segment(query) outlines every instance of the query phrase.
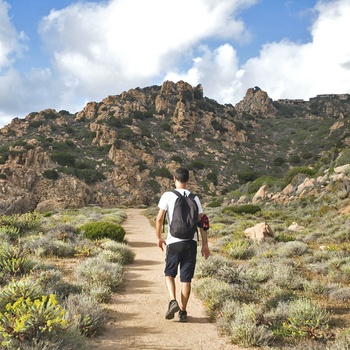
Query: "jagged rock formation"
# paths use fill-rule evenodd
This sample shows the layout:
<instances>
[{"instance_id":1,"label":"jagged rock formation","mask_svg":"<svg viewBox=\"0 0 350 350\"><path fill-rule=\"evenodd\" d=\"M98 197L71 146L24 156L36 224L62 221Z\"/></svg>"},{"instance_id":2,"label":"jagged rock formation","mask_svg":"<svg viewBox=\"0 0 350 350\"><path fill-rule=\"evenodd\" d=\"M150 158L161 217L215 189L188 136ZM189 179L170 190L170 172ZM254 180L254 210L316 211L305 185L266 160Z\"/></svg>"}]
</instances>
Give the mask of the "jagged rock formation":
<instances>
[{"instance_id":1,"label":"jagged rock formation","mask_svg":"<svg viewBox=\"0 0 350 350\"><path fill-rule=\"evenodd\" d=\"M16 119L0 130L0 214L35 210L46 211L61 208L76 208L88 205L113 206L148 205L157 202L161 192L172 186L172 173L177 166L182 165L189 167L192 175L191 190L207 200L222 195L259 176L282 176L291 166L311 164L320 158L332 157L334 148L345 147L350 143L348 134L350 99L348 95L315 98L300 105L290 105L274 101L260 88L249 89L244 99L236 105L222 105L204 96L202 85L194 87L183 81L176 83L166 81L163 85L132 89L119 95L109 96L100 102L89 102L82 111L74 114L64 111L46 110L31 113L23 119ZM267 197L265 192L255 197L256 201Z\"/></svg>"}]
</instances>

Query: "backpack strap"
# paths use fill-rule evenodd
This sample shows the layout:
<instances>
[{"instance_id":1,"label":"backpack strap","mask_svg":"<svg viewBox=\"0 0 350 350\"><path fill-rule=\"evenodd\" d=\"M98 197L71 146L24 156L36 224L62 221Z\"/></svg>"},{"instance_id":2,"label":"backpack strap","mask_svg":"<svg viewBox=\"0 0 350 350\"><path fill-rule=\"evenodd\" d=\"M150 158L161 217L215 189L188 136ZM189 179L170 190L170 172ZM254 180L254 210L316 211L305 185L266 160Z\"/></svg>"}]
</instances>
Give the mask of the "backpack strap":
<instances>
[{"instance_id":1,"label":"backpack strap","mask_svg":"<svg viewBox=\"0 0 350 350\"><path fill-rule=\"evenodd\" d=\"M182 197L182 194L175 190L173 190L169 191L175 194L180 198Z\"/></svg>"},{"instance_id":2,"label":"backpack strap","mask_svg":"<svg viewBox=\"0 0 350 350\"><path fill-rule=\"evenodd\" d=\"M171 190L169 191L175 194L180 198L183 196L177 191L175 190ZM163 223L163 233L164 231L165 223L167 214L167 210L164 216Z\"/></svg>"}]
</instances>

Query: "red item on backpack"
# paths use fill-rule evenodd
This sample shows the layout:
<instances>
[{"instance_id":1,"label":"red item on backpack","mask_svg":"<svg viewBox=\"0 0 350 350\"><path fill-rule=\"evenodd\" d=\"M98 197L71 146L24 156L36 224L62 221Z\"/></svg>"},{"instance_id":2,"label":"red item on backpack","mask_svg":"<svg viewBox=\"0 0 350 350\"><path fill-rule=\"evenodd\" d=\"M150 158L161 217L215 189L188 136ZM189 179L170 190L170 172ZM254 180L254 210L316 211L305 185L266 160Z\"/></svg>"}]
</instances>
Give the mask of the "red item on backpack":
<instances>
[{"instance_id":1,"label":"red item on backpack","mask_svg":"<svg viewBox=\"0 0 350 350\"><path fill-rule=\"evenodd\" d=\"M208 219L207 215L203 214L201 219L202 223L203 227L202 225L204 231L205 231L209 230L210 226L209 221L209 217Z\"/></svg>"}]
</instances>

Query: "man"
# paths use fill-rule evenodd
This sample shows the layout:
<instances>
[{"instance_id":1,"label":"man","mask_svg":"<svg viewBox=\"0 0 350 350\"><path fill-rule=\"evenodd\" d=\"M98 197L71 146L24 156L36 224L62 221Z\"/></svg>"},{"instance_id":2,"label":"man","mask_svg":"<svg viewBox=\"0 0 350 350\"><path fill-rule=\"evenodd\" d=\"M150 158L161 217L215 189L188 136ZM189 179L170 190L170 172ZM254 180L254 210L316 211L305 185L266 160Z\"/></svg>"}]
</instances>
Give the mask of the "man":
<instances>
[{"instance_id":1,"label":"man","mask_svg":"<svg viewBox=\"0 0 350 350\"><path fill-rule=\"evenodd\" d=\"M165 276L166 285L171 300L165 316L166 319L173 319L176 312L179 312L179 322L187 322L187 305L191 291L191 283L194 273L196 261L197 247L196 235L191 239L182 239L174 237L170 234L170 226L176 200L178 196L170 191L162 194L158 205L159 211L156 220L156 233L158 240L158 246L163 252L166 245ZM189 196L190 192L187 188L189 180L189 170L185 168L178 168L175 172L174 179L176 191L183 195ZM207 239L207 232L200 227L202 246L201 252L205 259L209 258L210 252ZM175 278L177 275L179 265L180 267L181 297L179 306L176 297L176 293ZM164 217L168 211L168 233L166 241L162 236L162 228ZM203 211L198 197L196 195L194 199L198 207L198 224L201 220Z\"/></svg>"}]
</instances>

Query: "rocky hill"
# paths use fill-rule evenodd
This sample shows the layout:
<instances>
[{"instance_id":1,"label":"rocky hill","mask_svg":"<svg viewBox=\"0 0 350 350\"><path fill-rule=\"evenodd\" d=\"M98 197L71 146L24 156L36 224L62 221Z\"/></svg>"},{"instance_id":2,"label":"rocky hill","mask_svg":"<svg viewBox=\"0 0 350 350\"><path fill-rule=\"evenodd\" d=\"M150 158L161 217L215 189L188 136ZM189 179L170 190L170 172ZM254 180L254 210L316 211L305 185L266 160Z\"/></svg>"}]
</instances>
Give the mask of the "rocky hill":
<instances>
[{"instance_id":1,"label":"rocky hill","mask_svg":"<svg viewBox=\"0 0 350 350\"><path fill-rule=\"evenodd\" d=\"M163 85L132 89L119 95L109 96L102 101L88 103L82 111L71 115L68 111L45 110L31 113L22 119L16 119L0 130L0 213L8 214L33 210L46 211L62 208L77 208L89 205L112 206L148 205L157 202L162 191L172 186L172 171L181 164L191 169L192 177L191 190L209 201L235 190L244 183L263 177L282 178L292 167L313 165L328 164L335 160L341 150L347 149L350 143L349 125L350 117L350 95L322 95L312 98L308 101L288 100L273 101L266 92L257 87L248 90L244 99L234 106L230 104L222 105L204 96L202 86L193 87L185 82L174 83L167 80Z\"/></svg>"}]
</instances>

